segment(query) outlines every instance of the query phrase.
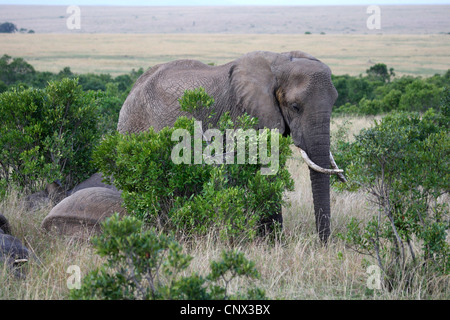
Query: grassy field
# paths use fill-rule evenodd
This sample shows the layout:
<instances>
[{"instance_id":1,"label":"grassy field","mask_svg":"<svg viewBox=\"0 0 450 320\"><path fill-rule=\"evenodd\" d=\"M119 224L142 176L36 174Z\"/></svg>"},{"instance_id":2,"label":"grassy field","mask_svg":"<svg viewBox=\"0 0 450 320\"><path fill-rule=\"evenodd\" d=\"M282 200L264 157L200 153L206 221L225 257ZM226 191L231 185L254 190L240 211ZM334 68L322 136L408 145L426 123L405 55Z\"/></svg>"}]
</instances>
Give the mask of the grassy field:
<instances>
[{"instance_id":1,"label":"grassy field","mask_svg":"<svg viewBox=\"0 0 450 320\"><path fill-rule=\"evenodd\" d=\"M332 236L327 248L319 242L315 227L309 170L296 150L289 164L290 171L295 181L295 190L286 195L292 206L284 209L284 225L282 241L272 243L262 239L249 243L242 244L239 248L247 257L255 262L261 276L256 285L265 290L268 297L274 299L422 299L426 293L426 289L420 286L407 293L398 292L376 291L372 293L366 287L368 266L376 262L345 247L344 242L336 237L337 232L343 231L352 216L367 221L372 213L377 212L367 201L363 193L331 192ZM16 193L0 204L0 209L11 222L14 234L37 255L38 260L32 260L28 266L28 274L26 280L18 280L7 276L5 270L0 270L0 299L66 299L68 295L67 280L71 274L65 272L70 265L79 265L83 276L95 267L100 266L103 261L88 243L49 235L43 232L39 225L51 208L45 207L33 214L24 209L24 203ZM204 274L208 273L210 260L218 259L223 249L228 249L226 243L218 242L210 236L182 243L187 253L194 257L189 270ZM332 136L345 121L350 121L349 134L357 133L362 128L372 125L374 118L339 118L332 121ZM448 288L439 295L426 295L426 298L448 299L450 295ZM237 286L248 285L242 280L232 283L231 290L236 290ZM430 281L427 286L434 286ZM440 279L435 279L438 285Z\"/></svg>"},{"instance_id":2,"label":"grassy field","mask_svg":"<svg viewBox=\"0 0 450 320\"><path fill-rule=\"evenodd\" d=\"M450 35L443 34L427 35L297 35L280 34L276 35L262 34L235 35L227 34L73 34L0 34L0 55L7 54L14 57L22 57L32 64L37 70L57 72L67 66L77 73L109 73L113 75L119 75L141 67L145 69L156 64L184 58L200 60L206 63L222 64L231 61L248 52L256 50L265 50L279 52L298 50L308 52L330 66L334 74L346 74L355 75L364 74L366 69L376 63L384 63L395 69L397 75L409 74L424 76L430 76L436 73L443 73L450 68L449 54L450 50Z\"/></svg>"}]
</instances>

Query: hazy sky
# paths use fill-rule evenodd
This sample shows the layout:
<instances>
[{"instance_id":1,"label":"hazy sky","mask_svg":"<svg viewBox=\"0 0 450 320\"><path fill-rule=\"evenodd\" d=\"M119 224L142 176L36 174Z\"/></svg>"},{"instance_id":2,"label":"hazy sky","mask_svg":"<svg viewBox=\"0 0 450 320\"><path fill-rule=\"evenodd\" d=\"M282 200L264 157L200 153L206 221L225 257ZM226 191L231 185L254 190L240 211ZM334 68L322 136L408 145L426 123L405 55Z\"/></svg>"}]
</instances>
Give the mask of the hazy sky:
<instances>
[{"instance_id":1,"label":"hazy sky","mask_svg":"<svg viewBox=\"0 0 450 320\"><path fill-rule=\"evenodd\" d=\"M409 4L450 4L450 0L368 0L342 0L338 1L326 0L188 0L186 1L178 0L96 0L0 0L0 4L22 4L45 5L127 5L183 5L187 6L194 5L203 5L207 6L216 5L364 5Z\"/></svg>"}]
</instances>

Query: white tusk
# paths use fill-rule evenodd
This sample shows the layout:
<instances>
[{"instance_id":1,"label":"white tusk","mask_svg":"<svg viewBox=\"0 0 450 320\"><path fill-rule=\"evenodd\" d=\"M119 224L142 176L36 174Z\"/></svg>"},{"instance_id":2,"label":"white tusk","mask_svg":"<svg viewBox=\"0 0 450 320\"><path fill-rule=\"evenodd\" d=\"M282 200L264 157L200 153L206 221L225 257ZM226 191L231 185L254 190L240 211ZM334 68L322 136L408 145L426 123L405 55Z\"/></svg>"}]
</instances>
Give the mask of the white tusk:
<instances>
[{"instance_id":1,"label":"white tusk","mask_svg":"<svg viewBox=\"0 0 450 320\"><path fill-rule=\"evenodd\" d=\"M14 262L15 264L28 262L28 259L15 259Z\"/></svg>"},{"instance_id":2,"label":"white tusk","mask_svg":"<svg viewBox=\"0 0 450 320\"><path fill-rule=\"evenodd\" d=\"M330 150L330 159L331 167L334 169L339 169L337 165L331 152ZM345 183L347 182L347 180L343 174L342 173L338 173L337 175L339 179L340 180Z\"/></svg>"},{"instance_id":3,"label":"white tusk","mask_svg":"<svg viewBox=\"0 0 450 320\"><path fill-rule=\"evenodd\" d=\"M332 174L342 174L343 172L343 170L337 168L331 169L326 169L321 167L316 164L310 159L305 151L300 148L299 147L302 156L305 161L310 168L315 171L322 173L331 175Z\"/></svg>"}]
</instances>

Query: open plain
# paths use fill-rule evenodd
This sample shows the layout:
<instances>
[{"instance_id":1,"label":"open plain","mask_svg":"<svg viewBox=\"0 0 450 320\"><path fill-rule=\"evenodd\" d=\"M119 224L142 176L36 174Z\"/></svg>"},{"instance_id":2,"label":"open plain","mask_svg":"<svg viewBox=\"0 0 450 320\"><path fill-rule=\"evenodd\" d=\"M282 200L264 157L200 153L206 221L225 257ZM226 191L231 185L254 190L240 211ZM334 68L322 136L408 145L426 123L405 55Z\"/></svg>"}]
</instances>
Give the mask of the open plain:
<instances>
[{"instance_id":1,"label":"open plain","mask_svg":"<svg viewBox=\"0 0 450 320\"><path fill-rule=\"evenodd\" d=\"M177 59L195 59L207 63L221 64L231 61L248 52L258 50L281 52L296 50L308 52L329 65L334 74L346 74L355 75L364 74L365 70L376 63L384 63L394 68L398 75L406 74L428 76L444 72L450 68L450 35L318 35L258 34L246 35L212 34L74 34L0 34L0 55L7 54L13 57L22 57L34 66L37 70L57 72L68 66L76 73L109 73L115 76L142 67L146 69L156 64L167 62Z\"/></svg>"}]
</instances>

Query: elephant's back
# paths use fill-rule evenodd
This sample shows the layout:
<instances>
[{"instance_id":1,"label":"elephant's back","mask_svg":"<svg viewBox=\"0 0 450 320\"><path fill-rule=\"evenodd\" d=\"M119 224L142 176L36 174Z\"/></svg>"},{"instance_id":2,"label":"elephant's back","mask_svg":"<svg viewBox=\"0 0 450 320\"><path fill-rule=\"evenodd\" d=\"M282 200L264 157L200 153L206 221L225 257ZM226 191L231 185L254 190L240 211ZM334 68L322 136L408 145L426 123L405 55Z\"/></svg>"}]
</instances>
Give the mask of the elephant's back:
<instances>
[{"instance_id":1,"label":"elephant's back","mask_svg":"<svg viewBox=\"0 0 450 320\"><path fill-rule=\"evenodd\" d=\"M185 90L191 90L203 86L214 79L219 67L211 66L195 60L186 60L178 60L154 66L147 71L137 80L124 103L120 112L117 130L121 133L135 133L147 130L150 126L154 127L157 131L166 126L173 125L177 117L187 114L179 109L178 99L183 95Z\"/></svg>"},{"instance_id":2,"label":"elephant's back","mask_svg":"<svg viewBox=\"0 0 450 320\"><path fill-rule=\"evenodd\" d=\"M138 78L130 92L144 90L150 89L154 86L157 85L161 87L164 82L171 82L172 84L188 77L198 77L198 72L211 72L216 67L208 65L196 60L185 59L181 59L153 66Z\"/></svg>"},{"instance_id":3,"label":"elephant's back","mask_svg":"<svg viewBox=\"0 0 450 320\"><path fill-rule=\"evenodd\" d=\"M160 68L164 67L164 65L156 65L145 72L137 79L120 110L117 129L121 134L130 133L135 133L147 130L149 126L146 122L142 113L146 112L144 106L146 101L149 101L151 92L147 92L146 88L152 83L155 74L157 74Z\"/></svg>"}]
</instances>

